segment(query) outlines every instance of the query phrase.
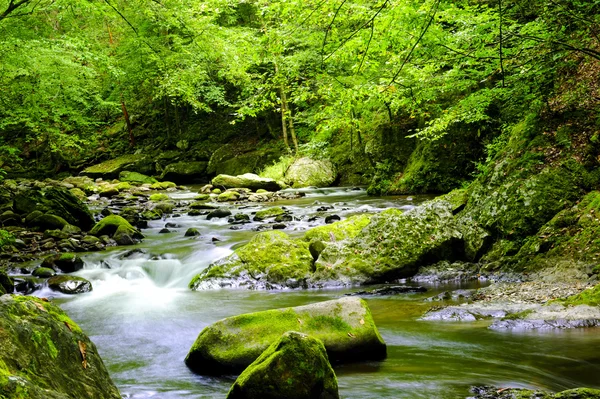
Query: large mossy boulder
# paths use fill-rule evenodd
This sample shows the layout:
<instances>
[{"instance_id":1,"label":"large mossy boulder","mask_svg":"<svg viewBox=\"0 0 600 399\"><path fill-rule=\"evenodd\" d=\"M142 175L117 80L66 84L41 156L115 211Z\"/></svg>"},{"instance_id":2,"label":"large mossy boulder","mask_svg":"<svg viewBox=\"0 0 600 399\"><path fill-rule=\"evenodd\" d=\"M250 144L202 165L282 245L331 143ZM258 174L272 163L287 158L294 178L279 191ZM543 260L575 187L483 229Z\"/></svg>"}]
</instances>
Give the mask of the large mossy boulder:
<instances>
[{"instance_id":1,"label":"large mossy boulder","mask_svg":"<svg viewBox=\"0 0 600 399\"><path fill-rule=\"evenodd\" d=\"M315 398L324 399L339 399L337 379L328 359L324 345L320 340L298 332L287 332L264 351L237 379L229 391L227 399L254 399L258 398L271 399L311 399Z\"/></svg>"},{"instance_id":2,"label":"large mossy boulder","mask_svg":"<svg viewBox=\"0 0 600 399\"><path fill-rule=\"evenodd\" d=\"M394 209L385 211L372 217L370 223L353 239L343 242L329 244L321 253L316 263L316 270L312 278L311 284L316 286L327 285L341 285L383 282L412 276L417 273L419 267L435 263L439 261L460 259L464 256L463 237L453 216L451 204L443 201L432 201L404 213Z\"/></svg>"},{"instance_id":3,"label":"large mossy boulder","mask_svg":"<svg viewBox=\"0 0 600 399\"><path fill-rule=\"evenodd\" d=\"M137 172L147 174L152 174L153 170L152 159L146 155L142 154L129 154L110 160L101 163L87 168L82 171L80 174L94 178L113 179L118 178L120 173L125 170L134 170Z\"/></svg>"},{"instance_id":4,"label":"large mossy boulder","mask_svg":"<svg viewBox=\"0 0 600 399\"><path fill-rule=\"evenodd\" d=\"M278 231L269 231L256 234L249 243L238 249L231 255L212 264L190 282L190 288L194 290L228 287L243 287L253 289L276 289L284 287L296 288L305 287L313 266L313 259L308 248L308 243L292 239L285 233Z\"/></svg>"},{"instance_id":5,"label":"large mossy boulder","mask_svg":"<svg viewBox=\"0 0 600 399\"><path fill-rule=\"evenodd\" d=\"M203 182L207 180L206 170L207 162L177 162L179 163L170 164L165 167L160 177L162 180L166 180L178 183Z\"/></svg>"},{"instance_id":6,"label":"large mossy boulder","mask_svg":"<svg viewBox=\"0 0 600 399\"><path fill-rule=\"evenodd\" d=\"M121 399L120 394L111 379L101 359L95 346L76 324L56 305L37 298L21 296L5 295L0 298L0 376L0 398L52 399L86 398L95 399Z\"/></svg>"},{"instance_id":7,"label":"large mossy boulder","mask_svg":"<svg viewBox=\"0 0 600 399\"><path fill-rule=\"evenodd\" d=\"M371 222L372 215L354 215L340 221L325 225L312 228L305 233L303 239L306 241L319 241L332 242L345 240L354 238Z\"/></svg>"},{"instance_id":8,"label":"large mossy boulder","mask_svg":"<svg viewBox=\"0 0 600 399\"><path fill-rule=\"evenodd\" d=\"M285 182L294 188L300 188L312 186L321 187L327 187L332 185L336 179L336 173L333 164L327 160L319 160L303 157L295 160L285 172Z\"/></svg>"},{"instance_id":9,"label":"large mossy boulder","mask_svg":"<svg viewBox=\"0 0 600 399\"><path fill-rule=\"evenodd\" d=\"M199 335L189 352L185 360L187 367L200 374L224 374L239 373L253 362L272 344L288 331L297 331L323 341L331 362L351 362L369 360L380 360L386 357L386 346L375 325L369 308L364 300L355 296L292 308L276 309L226 318L206 327Z\"/></svg>"},{"instance_id":10,"label":"large mossy boulder","mask_svg":"<svg viewBox=\"0 0 600 399\"><path fill-rule=\"evenodd\" d=\"M213 179L211 184L216 187L227 189L232 188L247 188L255 191L261 189L269 191L278 191L283 188L279 183L272 179L267 178L263 178L255 174L247 173L246 174L234 176L222 174L218 175Z\"/></svg>"},{"instance_id":11,"label":"large mossy boulder","mask_svg":"<svg viewBox=\"0 0 600 399\"><path fill-rule=\"evenodd\" d=\"M135 244L135 240L140 240L144 238L144 235L136 228L131 225L127 220L120 216L116 215L109 215L102 219L94 226L90 232L90 234L97 236L107 235L111 237L120 245L131 245Z\"/></svg>"},{"instance_id":12,"label":"large mossy boulder","mask_svg":"<svg viewBox=\"0 0 600 399\"><path fill-rule=\"evenodd\" d=\"M207 168L207 172L212 175L218 174L237 175L256 172L266 165L275 161L280 157L280 152L275 148L267 148L256 150L256 142L253 140L240 140L240 141L229 143L222 146L215 150L211 155Z\"/></svg>"},{"instance_id":13,"label":"large mossy boulder","mask_svg":"<svg viewBox=\"0 0 600 399\"><path fill-rule=\"evenodd\" d=\"M42 213L54 215L64 220L70 224L77 226L85 230L89 230L94 224L94 220L90 211L86 205L66 188L53 187L49 187L42 191L30 189L22 191L15 196L14 201L14 207L15 211L24 215L28 215L36 211ZM56 226L51 228L62 228Z\"/></svg>"},{"instance_id":14,"label":"large mossy boulder","mask_svg":"<svg viewBox=\"0 0 600 399\"><path fill-rule=\"evenodd\" d=\"M84 267L84 262L78 255L71 253L63 253L61 254L51 255L45 258L42 263L42 267L52 269L57 271L59 270L64 273L71 273L80 270Z\"/></svg>"},{"instance_id":15,"label":"large mossy boulder","mask_svg":"<svg viewBox=\"0 0 600 399\"><path fill-rule=\"evenodd\" d=\"M119 181L124 182L134 183L141 184L154 184L158 182L155 178L148 176L138 172L124 171L119 173Z\"/></svg>"}]
</instances>

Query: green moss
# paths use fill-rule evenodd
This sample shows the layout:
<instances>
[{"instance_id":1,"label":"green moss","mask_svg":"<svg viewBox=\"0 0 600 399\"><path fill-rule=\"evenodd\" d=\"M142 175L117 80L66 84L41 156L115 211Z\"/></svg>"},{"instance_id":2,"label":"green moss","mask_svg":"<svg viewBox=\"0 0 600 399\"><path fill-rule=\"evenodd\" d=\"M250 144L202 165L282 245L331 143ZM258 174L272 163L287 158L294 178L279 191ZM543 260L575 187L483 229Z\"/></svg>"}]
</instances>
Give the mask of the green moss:
<instances>
[{"instance_id":1,"label":"green moss","mask_svg":"<svg viewBox=\"0 0 600 399\"><path fill-rule=\"evenodd\" d=\"M208 194L200 194L193 199L196 201L206 201L210 199L210 195Z\"/></svg>"},{"instance_id":2,"label":"green moss","mask_svg":"<svg viewBox=\"0 0 600 399\"><path fill-rule=\"evenodd\" d=\"M338 300L325 302L294 308L277 309L231 317L220 321L208 327L201 332L186 359L186 363L195 370L210 373L210 367L217 367L213 372L239 370L252 362L273 342L287 331L297 331L322 340L331 358L335 360L355 361L363 359L376 359L385 357L385 345L375 326L369 308L364 300L357 298L345 298Z\"/></svg>"},{"instance_id":3,"label":"green moss","mask_svg":"<svg viewBox=\"0 0 600 399\"><path fill-rule=\"evenodd\" d=\"M121 182L117 184L116 187L117 190L120 191L130 190L132 187L132 185L128 182Z\"/></svg>"},{"instance_id":4,"label":"green moss","mask_svg":"<svg viewBox=\"0 0 600 399\"><path fill-rule=\"evenodd\" d=\"M230 256L213 264L199 275L194 278L190 284L190 288L197 289L201 283L215 281L222 279L235 279L241 276L251 276L249 280L243 282L247 284L267 284L287 285L293 281L303 285L310 274L313 260L308 247L308 243L291 239L287 234L279 231L270 231L256 234L249 243L238 249Z\"/></svg>"},{"instance_id":5,"label":"green moss","mask_svg":"<svg viewBox=\"0 0 600 399\"><path fill-rule=\"evenodd\" d=\"M15 238L13 234L5 230L0 229L0 249L5 246L10 245L14 242Z\"/></svg>"},{"instance_id":6,"label":"green moss","mask_svg":"<svg viewBox=\"0 0 600 399\"><path fill-rule=\"evenodd\" d=\"M219 202L229 202L238 200L240 197L240 193L233 191L227 191L218 195L217 200Z\"/></svg>"},{"instance_id":7,"label":"green moss","mask_svg":"<svg viewBox=\"0 0 600 399\"><path fill-rule=\"evenodd\" d=\"M165 190L171 188L176 188L177 186L175 183L167 181L162 181L164 182L157 182L153 184L152 184L151 188L155 190Z\"/></svg>"},{"instance_id":8,"label":"green moss","mask_svg":"<svg viewBox=\"0 0 600 399\"><path fill-rule=\"evenodd\" d=\"M302 240L309 241L315 241L315 240L328 242L332 240L332 236L336 241L340 241L354 238L370 223L372 215L356 215L334 223L313 228L307 231Z\"/></svg>"},{"instance_id":9,"label":"green moss","mask_svg":"<svg viewBox=\"0 0 600 399\"><path fill-rule=\"evenodd\" d=\"M140 235L138 230L131 225L127 220L120 216L116 215L109 215L101 220L94 226L90 232L90 234L97 236L106 235L112 236L121 227L127 231L132 237L137 237Z\"/></svg>"},{"instance_id":10,"label":"green moss","mask_svg":"<svg viewBox=\"0 0 600 399\"><path fill-rule=\"evenodd\" d=\"M254 219L256 221L262 221L266 219L274 217L285 214L286 212L283 208L279 207L272 207L256 212Z\"/></svg>"},{"instance_id":11,"label":"green moss","mask_svg":"<svg viewBox=\"0 0 600 399\"><path fill-rule=\"evenodd\" d=\"M593 306L600 306L600 283L594 287L590 289L585 290L582 292L564 299L554 301L568 306L586 305Z\"/></svg>"},{"instance_id":12,"label":"green moss","mask_svg":"<svg viewBox=\"0 0 600 399\"><path fill-rule=\"evenodd\" d=\"M149 197L150 201L155 202L167 201L170 199L168 195L161 193L155 193L157 194L153 194Z\"/></svg>"},{"instance_id":13,"label":"green moss","mask_svg":"<svg viewBox=\"0 0 600 399\"><path fill-rule=\"evenodd\" d=\"M119 175L119 180L123 182L127 182L141 184L154 184L159 182L156 179L146 175L136 172L122 171Z\"/></svg>"},{"instance_id":14,"label":"green moss","mask_svg":"<svg viewBox=\"0 0 600 399\"><path fill-rule=\"evenodd\" d=\"M92 166L85 169L82 173L90 175L110 175L114 177L118 174L121 169L129 165L135 164L146 160L146 155L138 154L139 155L132 154L134 155L126 155Z\"/></svg>"},{"instance_id":15,"label":"green moss","mask_svg":"<svg viewBox=\"0 0 600 399\"><path fill-rule=\"evenodd\" d=\"M335 374L329 363L325 347L321 341L301 333L295 332L287 332L272 344L237 378L226 398L231 399L263 398L267 399L276 398L301 398L326 397L331 399L338 398L338 386Z\"/></svg>"}]
</instances>

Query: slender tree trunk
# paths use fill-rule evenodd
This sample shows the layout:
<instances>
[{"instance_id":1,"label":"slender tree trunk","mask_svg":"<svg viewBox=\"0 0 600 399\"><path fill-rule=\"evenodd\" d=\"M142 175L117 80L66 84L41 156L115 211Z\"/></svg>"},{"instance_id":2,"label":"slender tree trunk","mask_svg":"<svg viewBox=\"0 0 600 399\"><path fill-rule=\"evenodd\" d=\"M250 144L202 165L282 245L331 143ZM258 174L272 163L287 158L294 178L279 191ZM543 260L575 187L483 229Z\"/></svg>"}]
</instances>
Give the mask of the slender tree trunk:
<instances>
[{"instance_id":1,"label":"slender tree trunk","mask_svg":"<svg viewBox=\"0 0 600 399\"><path fill-rule=\"evenodd\" d=\"M167 140L170 141L170 128L169 119L168 106L168 102L166 97L164 97L164 103L165 121L167 137Z\"/></svg>"},{"instance_id":2,"label":"slender tree trunk","mask_svg":"<svg viewBox=\"0 0 600 399\"><path fill-rule=\"evenodd\" d=\"M293 120L293 116L290 109L289 110L289 106L290 105L286 106L288 109L288 114L287 116L289 124L291 138L294 145L295 154L297 155L298 153L298 143L294 125Z\"/></svg>"},{"instance_id":3,"label":"slender tree trunk","mask_svg":"<svg viewBox=\"0 0 600 399\"><path fill-rule=\"evenodd\" d=\"M281 111L282 129L284 142L287 149L290 153L292 152L290 147L289 144L287 128L286 117L286 108L285 103L283 100L283 96L285 95L283 89L281 89Z\"/></svg>"},{"instance_id":4,"label":"slender tree trunk","mask_svg":"<svg viewBox=\"0 0 600 399\"><path fill-rule=\"evenodd\" d=\"M122 94L121 95L121 100L122 110L126 123L129 135L130 147L136 146L135 145L135 141L131 126L130 119Z\"/></svg>"},{"instance_id":5,"label":"slender tree trunk","mask_svg":"<svg viewBox=\"0 0 600 399\"><path fill-rule=\"evenodd\" d=\"M499 55L499 59L501 72L502 82L502 87L505 87L505 73L504 68L503 45L503 13L502 0L499 0Z\"/></svg>"}]
</instances>

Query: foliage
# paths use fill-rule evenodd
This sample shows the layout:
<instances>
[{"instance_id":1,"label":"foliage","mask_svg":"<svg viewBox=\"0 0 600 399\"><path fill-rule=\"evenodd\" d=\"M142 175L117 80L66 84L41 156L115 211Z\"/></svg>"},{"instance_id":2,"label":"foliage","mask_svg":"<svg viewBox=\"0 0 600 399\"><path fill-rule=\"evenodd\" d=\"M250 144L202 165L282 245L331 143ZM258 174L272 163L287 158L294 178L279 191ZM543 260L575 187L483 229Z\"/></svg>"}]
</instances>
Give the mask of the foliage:
<instances>
[{"instance_id":1,"label":"foliage","mask_svg":"<svg viewBox=\"0 0 600 399\"><path fill-rule=\"evenodd\" d=\"M9 245L13 243L15 239L14 235L9 232L5 230L0 229L0 248L4 247L5 245Z\"/></svg>"}]
</instances>

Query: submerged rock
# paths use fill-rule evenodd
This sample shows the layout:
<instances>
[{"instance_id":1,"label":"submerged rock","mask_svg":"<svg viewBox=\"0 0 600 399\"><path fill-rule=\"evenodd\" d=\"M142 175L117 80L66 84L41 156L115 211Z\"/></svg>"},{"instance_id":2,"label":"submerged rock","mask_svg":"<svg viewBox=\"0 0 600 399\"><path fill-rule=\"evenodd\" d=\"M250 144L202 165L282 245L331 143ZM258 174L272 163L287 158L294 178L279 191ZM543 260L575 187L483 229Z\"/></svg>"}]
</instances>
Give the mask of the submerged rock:
<instances>
[{"instance_id":1,"label":"submerged rock","mask_svg":"<svg viewBox=\"0 0 600 399\"><path fill-rule=\"evenodd\" d=\"M341 243L331 243L324 249L316 263L316 270L311 282L317 286L330 284L334 285L384 282L412 276L417 273L419 267L434 263L441 260L453 260L461 257L464 253L462 237L452 213L450 203L443 202L430 202L404 213L394 209L386 211L372 217L370 222L354 239Z\"/></svg>"},{"instance_id":2,"label":"submerged rock","mask_svg":"<svg viewBox=\"0 0 600 399\"><path fill-rule=\"evenodd\" d=\"M323 341L331 362L349 362L365 360L380 360L386 357L386 346L375 325L369 309L365 301L354 296L337 300L322 302L299 307L271 310L226 318L207 327L200 333L185 360L187 367L200 374L223 374L240 372L254 361L274 342L287 331L298 331Z\"/></svg>"},{"instance_id":3,"label":"submerged rock","mask_svg":"<svg viewBox=\"0 0 600 399\"><path fill-rule=\"evenodd\" d=\"M402 294L417 293L422 293L427 291L426 287L416 286L389 286L366 291L359 291L347 294L347 296L385 296Z\"/></svg>"},{"instance_id":4,"label":"submerged rock","mask_svg":"<svg viewBox=\"0 0 600 399\"><path fill-rule=\"evenodd\" d=\"M306 281L309 277L313 266L313 259L308 248L308 243L291 239L287 234L279 231L270 231L256 234L248 244L235 250L234 254L212 264L190 282L190 286L192 290L228 287L241 287L253 289L269 289L287 287L295 288L300 287L306 287Z\"/></svg>"},{"instance_id":5,"label":"submerged rock","mask_svg":"<svg viewBox=\"0 0 600 399\"><path fill-rule=\"evenodd\" d=\"M585 388L580 388L572 389L553 394L548 392L516 388L498 389L497 387L484 386L471 388L471 392L476 395L467 399L600 399L600 390Z\"/></svg>"},{"instance_id":6,"label":"submerged rock","mask_svg":"<svg viewBox=\"0 0 600 399\"><path fill-rule=\"evenodd\" d=\"M47 282L49 288L55 291L58 291L62 293L71 295L75 294L79 294L92 291L92 286L91 282L82 277L72 276L66 276L62 275L49 278Z\"/></svg>"},{"instance_id":7,"label":"submerged rock","mask_svg":"<svg viewBox=\"0 0 600 399\"><path fill-rule=\"evenodd\" d=\"M287 332L264 351L237 379L228 393L227 399L253 399L257 398L272 399L310 399L314 398L325 399L339 399L337 379L328 359L324 345L320 340L298 332Z\"/></svg>"},{"instance_id":8,"label":"submerged rock","mask_svg":"<svg viewBox=\"0 0 600 399\"><path fill-rule=\"evenodd\" d=\"M58 306L37 298L6 295L0 298L0 339L0 397L13 398L50 399L84 398L97 399L121 399L120 394L111 379L101 359L95 346L76 324Z\"/></svg>"},{"instance_id":9,"label":"submerged rock","mask_svg":"<svg viewBox=\"0 0 600 399\"><path fill-rule=\"evenodd\" d=\"M279 183L272 179L267 178L263 178L257 175L250 173L246 173L246 174L235 176L226 175L222 174L215 177L212 181L213 186L227 189L232 188L247 188L255 191L261 189L269 191L278 191L282 189L282 187Z\"/></svg>"}]
</instances>

